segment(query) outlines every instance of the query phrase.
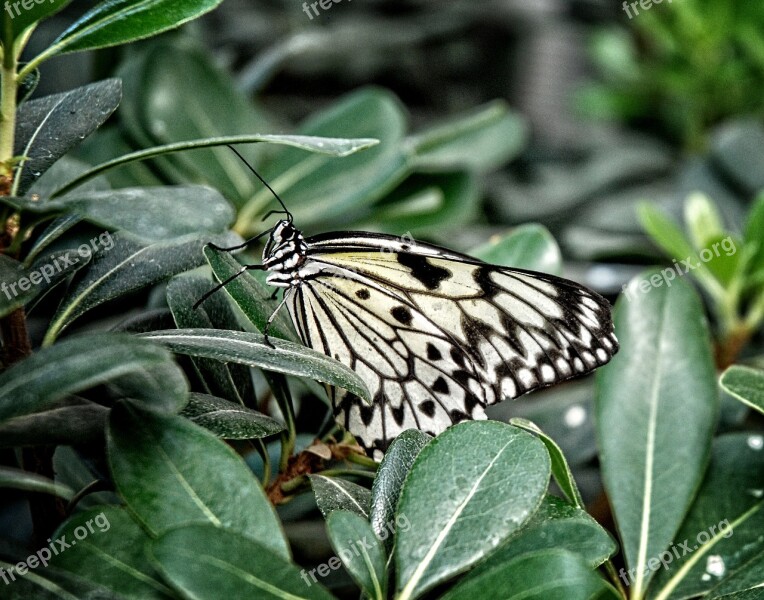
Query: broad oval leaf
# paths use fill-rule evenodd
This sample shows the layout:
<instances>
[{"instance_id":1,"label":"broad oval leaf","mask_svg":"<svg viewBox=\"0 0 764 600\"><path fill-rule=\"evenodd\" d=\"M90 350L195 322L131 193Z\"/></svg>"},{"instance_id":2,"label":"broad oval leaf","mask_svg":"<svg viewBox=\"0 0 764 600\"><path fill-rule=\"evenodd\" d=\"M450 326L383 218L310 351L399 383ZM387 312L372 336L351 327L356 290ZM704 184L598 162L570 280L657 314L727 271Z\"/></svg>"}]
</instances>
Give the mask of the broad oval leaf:
<instances>
[{"instance_id":1,"label":"broad oval leaf","mask_svg":"<svg viewBox=\"0 0 764 600\"><path fill-rule=\"evenodd\" d=\"M274 348L265 343L264 335L254 333L207 329L186 329L151 332L140 336L164 345L174 352L188 355L238 363L286 374L310 378L327 384L341 387L369 401L369 393L364 383L356 373L347 367L323 354L301 345L275 338L269 338Z\"/></svg>"},{"instance_id":2,"label":"broad oval leaf","mask_svg":"<svg viewBox=\"0 0 764 600\"><path fill-rule=\"evenodd\" d=\"M66 570L115 592L121 597L139 600L157 600L173 598L172 590L163 582L146 556L146 546L151 539L129 515L125 509L112 506L102 506L75 514L59 528L52 538L62 539L72 547L55 555L50 563L55 567Z\"/></svg>"},{"instance_id":3,"label":"broad oval leaf","mask_svg":"<svg viewBox=\"0 0 764 600\"><path fill-rule=\"evenodd\" d=\"M214 9L223 0L185 0L181 2L170 0L112 0L99 3L59 36L45 53L49 55L65 52L88 50L117 45L152 36L167 30L175 28Z\"/></svg>"},{"instance_id":4,"label":"broad oval leaf","mask_svg":"<svg viewBox=\"0 0 764 600\"><path fill-rule=\"evenodd\" d=\"M598 371L596 405L598 438L604 483L615 515L628 568L636 571L631 593L636 597L642 596L653 573L647 567L647 561L663 552L671 543L701 481L706 466L719 405L719 401L708 330L702 306L695 292L685 282L677 281L670 287L653 288L649 283L651 271L631 281L615 309L615 330L622 347L612 362Z\"/></svg>"},{"instance_id":5,"label":"broad oval leaf","mask_svg":"<svg viewBox=\"0 0 764 600\"><path fill-rule=\"evenodd\" d=\"M165 186L161 187L130 188L104 191L74 191L60 198L35 200L20 198L15 202L21 209L36 213L61 213L75 216L105 228L121 230L144 241L164 241L192 234L224 232L234 219L234 211L228 202L215 190L201 186Z\"/></svg>"},{"instance_id":6,"label":"broad oval leaf","mask_svg":"<svg viewBox=\"0 0 764 600\"><path fill-rule=\"evenodd\" d=\"M285 559L289 559L289 549L279 521L264 492L242 459L230 448L211 433L181 417L161 415L129 403L121 402L112 410L107 436L108 460L116 488L134 515L153 536L178 525L199 522L209 523L219 527L232 529L257 541L275 554Z\"/></svg>"},{"instance_id":7,"label":"broad oval leaf","mask_svg":"<svg viewBox=\"0 0 764 600\"><path fill-rule=\"evenodd\" d=\"M498 101L474 110L470 114L453 119L414 136L407 141L413 149L413 164L419 169L432 170L467 169L483 172L497 168L515 157L524 147L528 138L528 127L526 121L519 115L510 111L508 106L503 102Z\"/></svg>"},{"instance_id":8,"label":"broad oval leaf","mask_svg":"<svg viewBox=\"0 0 764 600\"><path fill-rule=\"evenodd\" d=\"M762 370L740 365L733 365L726 370L722 375L720 379L720 384L725 391L745 404L761 413L764 413L764 371Z\"/></svg>"},{"instance_id":9,"label":"broad oval leaf","mask_svg":"<svg viewBox=\"0 0 764 600\"><path fill-rule=\"evenodd\" d=\"M344 479L319 475L309 475L318 508L326 519L334 511L343 510L352 512L368 520L371 494L368 489Z\"/></svg>"},{"instance_id":10,"label":"broad oval leaf","mask_svg":"<svg viewBox=\"0 0 764 600\"><path fill-rule=\"evenodd\" d=\"M363 152L341 159L306 154L296 149L285 148L275 153L271 164L262 175L286 202L296 221L306 228L319 223L328 223L344 218L349 211L369 206L398 184L410 170L407 154L402 146L406 122L399 101L388 93L377 89L366 89L351 94L327 110L313 117L299 129L301 135L334 137L371 138L380 140L379 144ZM258 233L261 226L260 218L275 201L267 189L254 195L240 212L235 229L244 236Z\"/></svg>"},{"instance_id":11,"label":"broad oval leaf","mask_svg":"<svg viewBox=\"0 0 764 600\"><path fill-rule=\"evenodd\" d=\"M168 531L151 545L151 557L162 574L182 597L200 600L218 600L222 598L250 598L260 600L331 600L335 598L319 584L312 581L305 570L300 571L282 556L271 551L264 545L234 532L205 525L191 525Z\"/></svg>"},{"instance_id":12,"label":"broad oval leaf","mask_svg":"<svg viewBox=\"0 0 764 600\"><path fill-rule=\"evenodd\" d=\"M397 516L408 520L410 527L396 531L395 559L397 584L401 600L417 597L427 590L472 566L504 542L530 518L540 505L549 483L550 461L546 449L538 439L516 428L499 422L476 421L461 423L449 428L425 447L418 455L404 483L397 509Z\"/></svg>"},{"instance_id":13,"label":"broad oval leaf","mask_svg":"<svg viewBox=\"0 0 764 600\"><path fill-rule=\"evenodd\" d=\"M546 228L540 225L530 224L517 227L504 236L492 238L485 244L471 251L470 254L488 263L521 269L544 272L559 275L562 270L562 259L560 249L553 237Z\"/></svg>"},{"instance_id":14,"label":"broad oval leaf","mask_svg":"<svg viewBox=\"0 0 764 600\"><path fill-rule=\"evenodd\" d=\"M596 574L578 555L566 550L551 549L525 555L481 573L479 577L469 578L442 596L442 600L472 600L483 597L484 590L491 590L491 597L509 600L618 600L619 596L612 587Z\"/></svg>"},{"instance_id":15,"label":"broad oval leaf","mask_svg":"<svg viewBox=\"0 0 764 600\"><path fill-rule=\"evenodd\" d=\"M134 397L170 411L179 410L186 401L187 389L186 380L168 352L157 345L125 334L111 333L98 333L69 338L50 348L43 349L8 369L0 375L0 421L13 417L40 411L66 396L110 381L120 381L125 385L126 378L132 374L141 376L142 389L133 389Z\"/></svg>"},{"instance_id":16,"label":"broad oval leaf","mask_svg":"<svg viewBox=\"0 0 764 600\"><path fill-rule=\"evenodd\" d=\"M14 155L27 158L15 171L12 195L20 196L54 163L106 121L119 105L122 91L119 79L108 79L66 92L23 103L18 109Z\"/></svg>"},{"instance_id":17,"label":"broad oval leaf","mask_svg":"<svg viewBox=\"0 0 764 600\"><path fill-rule=\"evenodd\" d=\"M715 440L707 475L687 516L671 545L655 555L656 563L652 567L657 572L651 585L649 597L657 599L697 597L706 593L764 550L764 499L764 436L758 433L738 433L721 436Z\"/></svg>"},{"instance_id":18,"label":"broad oval leaf","mask_svg":"<svg viewBox=\"0 0 764 600\"><path fill-rule=\"evenodd\" d=\"M392 547L393 540L392 535L388 535L389 528L393 525L397 506L402 486L409 471L419 453L433 438L427 434L415 429L410 429L399 434L390 446L380 464L372 487L370 521L373 529L378 536L385 536L385 545L388 550Z\"/></svg>"},{"instance_id":19,"label":"broad oval leaf","mask_svg":"<svg viewBox=\"0 0 764 600\"><path fill-rule=\"evenodd\" d=\"M374 600L386 600L387 579L385 550L366 519L352 512L339 510L331 513L327 518L327 527L330 540L335 551L350 574L366 595Z\"/></svg>"},{"instance_id":20,"label":"broad oval leaf","mask_svg":"<svg viewBox=\"0 0 764 600\"><path fill-rule=\"evenodd\" d=\"M547 495L538 510L528 522L517 534L475 567L465 576L465 580L480 576L485 572L515 559L520 556L549 549L563 549L577 554L592 568L598 567L617 551L617 545L605 529L583 510L551 495Z\"/></svg>"},{"instance_id":21,"label":"broad oval leaf","mask_svg":"<svg viewBox=\"0 0 764 600\"><path fill-rule=\"evenodd\" d=\"M118 234L110 235L111 245L103 245L94 255L88 268L80 271L72 283L68 292L51 321L43 343L50 345L62 331L81 315L101 304L167 279L179 273L199 266L204 263L202 248L208 240L194 239L180 239L169 242L144 245ZM223 245L234 243L236 238L230 235L213 236L213 241Z\"/></svg>"},{"instance_id":22,"label":"broad oval leaf","mask_svg":"<svg viewBox=\"0 0 764 600\"><path fill-rule=\"evenodd\" d=\"M263 414L236 403L212 396L199 393L191 393L187 404L180 414L196 424L210 431L218 437L225 439L243 440L263 438L277 434L285 429L284 425L273 419Z\"/></svg>"},{"instance_id":23,"label":"broad oval leaf","mask_svg":"<svg viewBox=\"0 0 764 600\"><path fill-rule=\"evenodd\" d=\"M8 582L5 586L3 600L10 600L80 600L87 598L110 600L122 600L122 596L114 595L108 590L92 582L64 571L55 571L51 569L30 569L22 576L18 576L15 570L18 563L12 565L0 559L0 568L7 574Z\"/></svg>"}]
</instances>

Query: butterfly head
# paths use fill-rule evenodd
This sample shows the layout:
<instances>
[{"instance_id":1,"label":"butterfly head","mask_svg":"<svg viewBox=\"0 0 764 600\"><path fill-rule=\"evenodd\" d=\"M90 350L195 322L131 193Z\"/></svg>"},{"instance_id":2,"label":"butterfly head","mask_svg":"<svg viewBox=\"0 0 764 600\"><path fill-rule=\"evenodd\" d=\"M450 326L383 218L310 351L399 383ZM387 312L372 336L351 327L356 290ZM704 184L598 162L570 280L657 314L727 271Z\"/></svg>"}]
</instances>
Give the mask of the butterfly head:
<instances>
[{"instance_id":1,"label":"butterfly head","mask_svg":"<svg viewBox=\"0 0 764 600\"><path fill-rule=\"evenodd\" d=\"M289 273L293 272L304 262L307 249L302 233L292 224L291 220L280 220L273 229L263 251L263 264L268 271L284 272Z\"/></svg>"}]
</instances>

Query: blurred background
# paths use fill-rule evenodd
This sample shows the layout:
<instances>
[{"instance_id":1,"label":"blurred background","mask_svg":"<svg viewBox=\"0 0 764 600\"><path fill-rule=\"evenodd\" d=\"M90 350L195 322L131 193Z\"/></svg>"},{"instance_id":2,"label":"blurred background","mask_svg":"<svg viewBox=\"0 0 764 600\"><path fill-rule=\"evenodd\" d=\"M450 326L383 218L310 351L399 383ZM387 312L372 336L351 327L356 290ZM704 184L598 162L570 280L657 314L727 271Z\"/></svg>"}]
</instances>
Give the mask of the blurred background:
<instances>
[{"instance_id":1,"label":"blurred background","mask_svg":"<svg viewBox=\"0 0 764 600\"><path fill-rule=\"evenodd\" d=\"M351 0L303 3L298 0L226 0L216 11L176 32L128 47L58 58L44 66L37 96L67 90L111 75L124 79L124 100L115 117L80 149L77 159L93 165L137 148L220 134L295 132L382 139L378 148L330 163L314 181L309 167L299 176L287 167L298 164L294 149L247 147L245 152L284 198L306 233L353 228L386 231L469 251L528 223L529 244L544 238L553 250L547 267L588 285L614 300L625 283L646 266L667 261L642 230L635 207L649 200L680 221L686 197L700 190L715 203L730 232L740 232L750 205L764 185L764 4L739 0L681 0L622 4L615 0ZM592 378L570 383L496 409L496 417L525 416L534 420L563 446L588 503L602 502L591 414ZM261 231L260 217L270 206L255 181L220 151L199 151L130 167L109 175L115 187L193 181L214 184L240 211L235 230L243 236ZM324 522L306 525L307 508L296 501L282 508L298 519L291 533L305 564L328 549L315 543ZM79 0L41 26L30 54L40 50L94 3ZM743 406L726 408L723 420L732 424L746 413ZM164 292L132 300L151 306ZM306 410L299 417L306 423L322 417ZM761 337L752 342L750 353L762 352Z\"/></svg>"}]
</instances>

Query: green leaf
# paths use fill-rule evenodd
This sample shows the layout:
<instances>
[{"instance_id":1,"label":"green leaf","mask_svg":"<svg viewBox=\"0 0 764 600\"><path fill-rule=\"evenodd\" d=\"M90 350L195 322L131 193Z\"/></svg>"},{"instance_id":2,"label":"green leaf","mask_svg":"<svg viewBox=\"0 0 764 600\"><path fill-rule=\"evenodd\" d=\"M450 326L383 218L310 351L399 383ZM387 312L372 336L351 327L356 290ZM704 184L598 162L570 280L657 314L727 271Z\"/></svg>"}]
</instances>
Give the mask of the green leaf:
<instances>
[{"instance_id":1,"label":"green leaf","mask_svg":"<svg viewBox=\"0 0 764 600\"><path fill-rule=\"evenodd\" d=\"M225 231L234 219L234 211L227 201L215 190L200 186L165 186L150 188L132 188L116 190L85 192L73 192L57 199L36 200L20 198L12 200L20 209L35 213L61 213L77 216L96 225L109 229L117 229L133 235L144 241L162 241L197 233L212 233Z\"/></svg>"},{"instance_id":2,"label":"green leaf","mask_svg":"<svg viewBox=\"0 0 764 600\"><path fill-rule=\"evenodd\" d=\"M176 525L203 522L234 530L255 540L283 559L289 559L289 549L279 521L267 497L244 462L233 450L210 433L179 416L161 415L132 404L121 402L112 409L107 437L109 464L117 491L140 523L154 536Z\"/></svg>"},{"instance_id":3,"label":"green leaf","mask_svg":"<svg viewBox=\"0 0 764 600\"><path fill-rule=\"evenodd\" d=\"M58 484L46 477L15 468L0 466L0 489L14 489L32 492L49 494L57 496L67 501L71 500L74 495L74 491L67 486Z\"/></svg>"},{"instance_id":4,"label":"green leaf","mask_svg":"<svg viewBox=\"0 0 764 600\"><path fill-rule=\"evenodd\" d=\"M141 600L167 599L174 597L171 590L163 583L146 556L146 546L151 538L131 519L125 509L111 506L101 506L77 514L66 521L52 537L56 539L64 539L71 547L53 557L51 563L54 567L66 570L111 590L126 598Z\"/></svg>"},{"instance_id":5,"label":"green leaf","mask_svg":"<svg viewBox=\"0 0 764 600\"><path fill-rule=\"evenodd\" d=\"M44 295L73 272L83 267L87 264L89 257L82 256L75 250L68 250L40 257L28 268L5 255L0 255L0 306L0 317L4 316Z\"/></svg>"},{"instance_id":6,"label":"green leaf","mask_svg":"<svg viewBox=\"0 0 764 600\"><path fill-rule=\"evenodd\" d=\"M410 527L396 531L395 563L399 600L417 597L427 590L472 566L504 542L530 518L541 503L549 481L550 465L548 453L539 440L516 428L497 422L483 421L461 423L448 429L430 443L419 453L404 483L396 514L410 523Z\"/></svg>"},{"instance_id":7,"label":"green leaf","mask_svg":"<svg viewBox=\"0 0 764 600\"><path fill-rule=\"evenodd\" d=\"M248 272L244 272L225 286L224 290L234 301L249 320L262 333L268 320L274 313L279 303L271 298L271 293L268 288ZM231 254L204 247L204 253L218 282L224 281L241 272L242 265ZM269 337L275 337L295 342L300 342L286 311L279 311L270 326L269 331Z\"/></svg>"},{"instance_id":8,"label":"green leaf","mask_svg":"<svg viewBox=\"0 0 764 600\"><path fill-rule=\"evenodd\" d=\"M685 223L692 242L697 250L707 247L710 242L725 237L724 225L721 217L712 201L704 194L698 192L690 195L685 201L684 210Z\"/></svg>"},{"instance_id":9,"label":"green leaf","mask_svg":"<svg viewBox=\"0 0 764 600\"><path fill-rule=\"evenodd\" d=\"M122 600L123 596L116 596L100 586L81 578L62 571L34 569L27 570L22 577L15 571L19 563L11 564L0 560L0 567L7 575L8 581L4 590L4 600L80 600L87 598L110 600Z\"/></svg>"},{"instance_id":10,"label":"green leaf","mask_svg":"<svg viewBox=\"0 0 764 600\"><path fill-rule=\"evenodd\" d=\"M16 170L11 195L20 197L48 169L58 160L104 123L119 105L122 91L121 82L117 79L107 79L80 88L23 103L18 109L14 155L27 158Z\"/></svg>"},{"instance_id":11,"label":"green leaf","mask_svg":"<svg viewBox=\"0 0 764 600\"><path fill-rule=\"evenodd\" d=\"M617 545L605 529L584 511L556 497L547 495L538 510L527 524L512 538L470 571L464 580L480 577L485 572L507 563L520 556L550 549L562 549L578 554L592 568L598 567L617 551Z\"/></svg>"},{"instance_id":12,"label":"green leaf","mask_svg":"<svg viewBox=\"0 0 764 600\"><path fill-rule=\"evenodd\" d=\"M115 333L101 333L77 336L67 339L50 348L43 349L9 368L0 375L0 421L13 417L41 411L68 395L111 381L129 386L125 378L133 373L141 376L142 389L134 389L134 398L141 399L157 407L170 411L179 410L186 401L187 385L184 376L165 349L128 335Z\"/></svg>"},{"instance_id":13,"label":"green leaf","mask_svg":"<svg viewBox=\"0 0 764 600\"><path fill-rule=\"evenodd\" d=\"M369 401L369 393L364 382L356 373L337 361L304 346L287 341L273 338L270 340L274 347L267 345L262 335L254 333L205 329L188 329L151 332L140 336L164 345L174 352L194 356L199 356L238 363L291 375L309 378L345 389L356 395Z\"/></svg>"},{"instance_id":14,"label":"green leaf","mask_svg":"<svg viewBox=\"0 0 764 600\"><path fill-rule=\"evenodd\" d=\"M472 250L469 254L488 263L521 269L543 272L558 275L562 273L562 259L560 249L553 237L546 228L540 225L530 224L517 227L504 236L492 238L485 244Z\"/></svg>"},{"instance_id":15,"label":"green leaf","mask_svg":"<svg viewBox=\"0 0 764 600\"><path fill-rule=\"evenodd\" d=\"M649 565L657 572L650 588L650 597L657 599L697 597L706 593L764 550L764 540L761 534L764 529L764 501L761 494L764 486L764 437L757 433L738 433L721 436L715 440L707 475L697 494L696 500L671 544L654 555L657 564Z\"/></svg>"},{"instance_id":16,"label":"green leaf","mask_svg":"<svg viewBox=\"0 0 764 600\"><path fill-rule=\"evenodd\" d=\"M746 247L751 247L754 254L749 265L749 272L754 273L764 271L764 192L758 196L749 213L745 229L745 241Z\"/></svg>"},{"instance_id":17,"label":"green leaf","mask_svg":"<svg viewBox=\"0 0 764 600\"><path fill-rule=\"evenodd\" d=\"M470 578L459 584L442 596L442 600L471 600L482 597L485 590L491 590L491 597L511 600L618 600L618 594L587 565L580 556L565 550L550 549L531 554L528 554L484 572L478 577Z\"/></svg>"},{"instance_id":18,"label":"green leaf","mask_svg":"<svg viewBox=\"0 0 764 600\"><path fill-rule=\"evenodd\" d=\"M708 598L731 598L729 595L736 593L754 592L755 590L760 595L764 584L764 552L761 552L742 566L733 571L715 587L708 594ZM750 598L754 599L761 596L751 595Z\"/></svg>"},{"instance_id":19,"label":"green leaf","mask_svg":"<svg viewBox=\"0 0 764 600\"><path fill-rule=\"evenodd\" d=\"M9 52L14 42L25 29L57 13L72 1L70 0L46 0L42 2L10 2L5 6L1 16L2 22L2 45Z\"/></svg>"},{"instance_id":20,"label":"green leaf","mask_svg":"<svg viewBox=\"0 0 764 600\"><path fill-rule=\"evenodd\" d=\"M110 245L103 243L88 268L80 271L72 283L68 292L51 321L44 342L45 346L51 344L61 332L84 313L106 302L160 282L177 274L199 266L204 262L202 247L210 240L194 239L180 239L169 242L144 245L119 234L109 235ZM233 242L234 238L230 235L212 237L212 241L223 245Z\"/></svg>"},{"instance_id":21,"label":"green leaf","mask_svg":"<svg viewBox=\"0 0 764 600\"><path fill-rule=\"evenodd\" d=\"M395 514L402 486L407 475L420 451L428 444L432 437L416 429L410 429L399 434L390 446L380 464L372 487L371 500L370 522L375 533L384 543L388 550L392 549L395 518Z\"/></svg>"},{"instance_id":22,"label":"green leaf","mask_svg":"<svg viewBox=\"0 0 764 600\"><path fill-rule=\"evenodd\" d=\"M301 135L377 139L381 142L369 150L339 160L305 153L295 149L285 148L275 153L269 166L261 174L284 200L298 223L306 229L319 223L328 224L347 219L348 212L368 207L398 184L409 173L408 157L401 146L406 125L404 115L397 99L386 92L374 88L358 91L346 97L326 111L314 116L300 128ZM260 217L276 204L269 190L260 190L245 206L240 213L235 229L244 236L257 234L261 228Z\"/></svg>"},{"instance_id":23,"label":"green leaf","mask_svg":"<svg viewBox=\"0 0 764 600\"><path fill-rule=\"evenodd\" d=\"M638 216L641 224L653 241L671 257L678 261L692 257L696 257L696 252L694 247L681 229L668 218L664 214L661 210L651 204L643 203L638 206Z\"/></svg>"},{"instance_id":24,"label":"green leaf","mask_svg":"<svg viewBox=\"0 0 764 600\"><path fill-rule=\"evenodd\" d=\"M648 281L651 271L631 281L618 302L615 313L615 330L620 342L620 351L609 364L599 370L596 404L598 438L604 483L615 515L628 568L637 570L631 594L636 598L641 598L652 574L646 567L647 561L659 554L672 542L702 478L710 448L711 438L718 413L719 401L709 335L702 305L692 288L682 281L674 282L674 286L650 289L644 294L635 294L640 284Z\"/></svg>"},{"instance_id":25,"label":"green leaf","mask_svg":"<svg viewBox=\"0 0 764 600\"><path fill-rule=\"evenodd\" d=\"M353 512L338 510L327 516L327 525L329 538L335 551L350 574L365 594L375 600L385 600L387 584L386 561L385 550L366 519Z\"/></svg>"},{"instance_id":26,"label":"green leaf","mask_svg":"<svg viewBox=\"0 0 764 600\"><path fill-rule=\"evenodd\" d=\"M95 49L117 45L152 36L177 27L214 9L223 0L185 0L181 2L166 0L113 0L99 3L59 36L45 53L48 57L60 53Z\"/></svg>"},{"instance_id":27,"label":"green leaf","mask_svg":"<svg viewBox=\"0 0 764 600\"><path fill-rule=\"evenodd\" d=\"M720 381L721 386L726 392L760 413L764 413L764 371L762 370L740 365L733 365L726 370L721 376Z\"/></svg>"},{"instance_id":28,"label":"green leaf","mask_svg":"<svg viewBox=\"0 0 764 600\"><path fill-rule=\"evenodd\" d=\"M564 455L559 445L547 435L534 423L525 419L519 418L510 419L510 424L525 430L537 436L545 445L550 455L552 474L556 482L567 498L573 505L581 509L585 509L585 506L572 472Z\"/></svg>"},{"instance_id":29,"label":"green leaf","mask_svg":"<svg viewBox=\"0 0 764 600\"><path fill-rule=\"evenodd\" d=\"M194 305L210 288L210 282L206 279L194 276L184 275L173 278L168 284L166 296L175 324L179 328L202 328L240 330L240 326L234 313L224 294L215 294L194 310ZM249 367L205 358L192 358L193 364L208 394L229 400L240 406L256 406L256 396ZM150 331L157 328L153 327L143 331Z\"/></svg>"},{"instance_id":30,"label":"green leaf","mask_svg":"<svg viewBox=\"0 0 764 600\"><path fill-rule=\"evenodd\" d=\"M285 429L283 424L263 414L236 403L212 396L198 393L190 393L189 402L180 414L199 426L203 427L223 439L233 439L237 440L258 439L278 434Z\"/></svg>"},{"instance_id":31,"label":"green leaf","mask_svg":"<svg viewBox=\"0 0 764 600\"><path fill-rule=\"evenodd\" d=\"M369 508L371 500L371 494L369 490L359 485L340 478L328 477L321 475L309 475L310 480L318 507L325 518L335 511L341 510L353 512L367 520L369 516Z\"/></svg>"},{"instance_id":32,"label":"green leaf","mask_svg":"<svg viewBox=\"0 0 764 600\"><path fill-rule=\"evenodd\" d=\"M182 597L198 600L218 600L222 598L250 598L260 600L331 600L335 598L319 584L312 582L305 571L300 572L296 567L264 546L234 532L205 525L192 525L175 529L166 533L151 545L151 557L164 576Z\"/></svg>"},{"instance_id":33,"label":"green leaf","mask_svg":"<svg viewBox=\"0 0 764 600\"><path fill-rule=\"evenodd\" d=\"M474 110L469 114L455 118L409 138L406 143L413 149L413 161L416 168L428 170L442 170L467 169L478 172L486 172L497 168L515 158L527 144L529 133L526 121L518 114L511 112L505 102L497 101Z\"/></svg>"}]
</instances>

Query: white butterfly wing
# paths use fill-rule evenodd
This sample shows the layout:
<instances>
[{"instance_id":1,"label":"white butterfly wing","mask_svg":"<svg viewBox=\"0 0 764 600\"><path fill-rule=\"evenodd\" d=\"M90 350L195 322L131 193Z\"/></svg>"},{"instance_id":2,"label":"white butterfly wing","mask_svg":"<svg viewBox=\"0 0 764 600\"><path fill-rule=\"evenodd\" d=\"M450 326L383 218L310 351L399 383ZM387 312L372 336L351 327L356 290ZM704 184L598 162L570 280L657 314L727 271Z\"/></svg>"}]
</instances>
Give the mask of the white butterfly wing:
<instances>
[{"instance_id":1,"label":"white butterfly wing","mask_svg":"<svg viewBox=\"0 0 764 600\"><path fill-rule=\"evenodd\" d=\"M365 233L333 233L308 239L308 256L302 272L310 274L304 282L288 291L288 307L304 343L337 359L359 373L371 390L373 403L370 407L354 396L335 391L335 413L342 424L366 447L382 452L400 431L413 427L436 434L464 418L484 418L483 407L589 371L609 361L617 349L608 301L576 283L553 276L495 266L431 245L403 241L398 238Z\"/></svg>"}]
</instances>

